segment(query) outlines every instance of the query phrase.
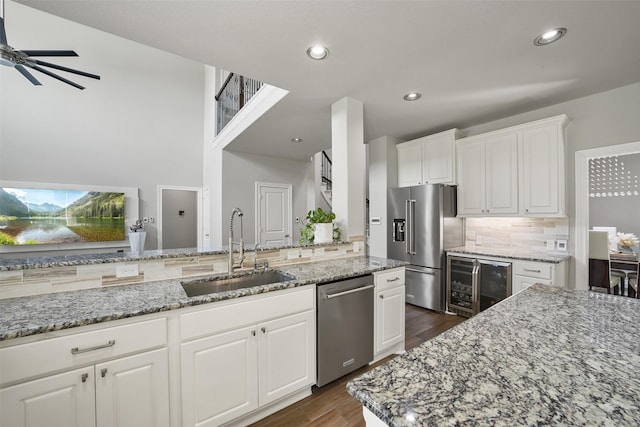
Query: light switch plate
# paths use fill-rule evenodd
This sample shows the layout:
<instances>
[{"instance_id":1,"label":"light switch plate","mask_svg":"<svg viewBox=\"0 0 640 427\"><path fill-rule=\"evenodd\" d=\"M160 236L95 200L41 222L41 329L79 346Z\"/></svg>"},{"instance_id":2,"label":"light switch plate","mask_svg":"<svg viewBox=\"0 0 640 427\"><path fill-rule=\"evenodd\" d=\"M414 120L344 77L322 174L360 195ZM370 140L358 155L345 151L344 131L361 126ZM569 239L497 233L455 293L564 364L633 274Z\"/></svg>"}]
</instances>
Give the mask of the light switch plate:
<instances>
[{"instance_id":1,"label":"light switch plate","mask_svg":"<svg viewBox=\"0 0 640 427\"><path fill-rule=\"evenodd\" d=\"M138 276L139 274L139 268L138 264L125 264L116 267L116 277L119 278L131 277Z\"/></svg>"},{"instance_id":2,"label":"light switch plate","mask_svg":"<svg viewBox=\"0 0 640 427\"><path fill-rule=\"evenodd\" d=\"M557 250L563 252L567 252L567 240L557 240Z\"/></svg>"}]
</instances>

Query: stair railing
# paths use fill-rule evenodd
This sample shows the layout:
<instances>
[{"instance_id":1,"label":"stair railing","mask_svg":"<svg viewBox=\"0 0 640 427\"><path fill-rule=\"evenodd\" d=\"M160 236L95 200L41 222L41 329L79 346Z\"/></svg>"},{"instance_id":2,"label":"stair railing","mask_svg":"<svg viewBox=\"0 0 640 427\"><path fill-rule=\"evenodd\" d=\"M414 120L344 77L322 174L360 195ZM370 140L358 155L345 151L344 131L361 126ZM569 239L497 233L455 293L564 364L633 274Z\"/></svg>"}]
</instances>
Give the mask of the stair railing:
<instances>
[{"instance_id":1,"label":"stair railing","mask_svg":"<svg viewBox=\"0 0 640 427\"><path fill-rule=\"evenodd\" d=\"M332 187L332 162L330 158L327 153L323 149L322 153L321 168L321 179L323 183L325 183L327 191L331 191Z\"/></svg>"},{"instance_id":2,"label":"stair railing","mask_svg":"<svg viewBox=\"0 0 640 427\"><path fill-rule=\"evenodd\" d=\"M260 81L233 73L230 73L215 97L217 104L217 133L220 133L224 128L233 118L249 101L258 91L262 85Z\"/></svg>"}]
</instances>

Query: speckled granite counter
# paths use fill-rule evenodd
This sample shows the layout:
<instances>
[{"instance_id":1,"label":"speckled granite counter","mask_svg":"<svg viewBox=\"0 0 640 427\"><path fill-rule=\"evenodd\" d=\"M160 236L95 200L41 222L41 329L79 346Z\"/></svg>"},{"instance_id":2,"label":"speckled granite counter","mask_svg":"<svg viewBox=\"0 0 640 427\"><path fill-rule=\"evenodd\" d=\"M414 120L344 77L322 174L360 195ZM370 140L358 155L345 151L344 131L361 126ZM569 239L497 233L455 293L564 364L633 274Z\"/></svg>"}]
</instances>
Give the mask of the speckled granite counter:
<instances>
[{"instance_id":1,"label":"speckled granite counter","mask_svg":"<svg viewBox=\"0 0 640 427\"><path fill-rule=\"evenodd\" d=\"M351 257L340 259L322 261L278 267L277 269L295 277L296 280L194 297L188 297L178 280L168 280L151 283L119 286L49 294L0 300L0 341L24 336L136 316L229 299L317 283L328 282L370 273L376 271L402 266L403 262L372 257ZM215 277L228 277L223 274Z\"/></svg>"},{"instance_id":2,"label":"speckled granite counter","mask_svg":"<svg viewBox=\"0 0 640 427\"><path fill-rule=\"evenodd\" d=\"M640 300L581 291L571 291L537 284L505 300L437 337L348 383L347 390L381 420L391 426L418 426L471 425L475 426L574 425L637 426L640 421L640 334Z\"/></svg>"},{"instance_id":3,"label":"speckled granite counter","mask_svg":"<svg viewBox=\"0 0 640 427\"><path fill-rule=\"evenodd\" d=\"M570 258L569 254L561 254L527 251L504 249L500 249L484 247L476 247L464 246L448 249L445 251L448 253L454 253L496 257L515 259L531 261L554 263L559 263Z\"/></svg>"}]
</instances>

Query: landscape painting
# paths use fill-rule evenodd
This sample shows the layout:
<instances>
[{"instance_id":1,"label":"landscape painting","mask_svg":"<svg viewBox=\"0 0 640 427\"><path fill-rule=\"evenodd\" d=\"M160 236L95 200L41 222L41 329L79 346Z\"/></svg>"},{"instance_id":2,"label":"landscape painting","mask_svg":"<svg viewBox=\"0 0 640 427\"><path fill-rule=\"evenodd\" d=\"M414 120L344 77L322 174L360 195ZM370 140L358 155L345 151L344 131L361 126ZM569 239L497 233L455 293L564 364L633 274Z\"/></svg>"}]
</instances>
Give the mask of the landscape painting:
<instances>
[{"instance_id":1,"label":"landscape painting","mask_svg":"<svg viewBox=\"0 0 640 427\"><path fill-rule=\"evenodd\" d=\"M16 188L0 187L0 245L57 244L87 242L120 241L125 240L124 218L125 214L125 200L124 193L27 188Z\"/></svg>"}]
</instances>

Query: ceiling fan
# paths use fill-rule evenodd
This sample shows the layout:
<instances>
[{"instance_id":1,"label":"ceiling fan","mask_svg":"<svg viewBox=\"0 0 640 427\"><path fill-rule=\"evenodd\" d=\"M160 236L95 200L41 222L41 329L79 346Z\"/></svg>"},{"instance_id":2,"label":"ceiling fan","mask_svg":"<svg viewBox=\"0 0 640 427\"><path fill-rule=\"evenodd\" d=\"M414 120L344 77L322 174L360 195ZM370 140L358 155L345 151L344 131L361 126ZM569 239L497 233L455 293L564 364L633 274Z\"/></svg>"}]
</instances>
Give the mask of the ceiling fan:
<instances>
[{"instance_id":1,"label":"ceiling fan","mask_svg":"<svg viewBox=\"0 0 640 427\"><path fill-rule=\"evenodd\" d=\"M4 0L0 1L0 64L14 68L18 71L34 85L42 85L27 69L28 68L35 70L82 90L84 87L79 84L65 78L42 67L46 67L82 76L99 80L101 76L69 68L37 59L34 57L62 57L79 56L72 50L16 50L8 44L5 28L4 13Z\"/></svg>"}]
</instances>

